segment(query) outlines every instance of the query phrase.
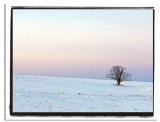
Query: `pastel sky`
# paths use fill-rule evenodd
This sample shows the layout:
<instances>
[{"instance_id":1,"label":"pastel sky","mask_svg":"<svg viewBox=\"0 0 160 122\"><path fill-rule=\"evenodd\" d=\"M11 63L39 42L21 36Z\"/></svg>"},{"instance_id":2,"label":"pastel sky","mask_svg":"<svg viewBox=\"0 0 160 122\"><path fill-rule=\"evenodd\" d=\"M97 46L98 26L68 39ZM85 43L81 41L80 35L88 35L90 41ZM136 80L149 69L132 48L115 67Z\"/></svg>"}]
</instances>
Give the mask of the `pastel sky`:
<instances>
[{"instance_id":1,"label":"pastel sky","mask_svg":"<svg viewBox=\"0 0 160 122\"><path fill-rule=\"evenodd\" d=\"M153 77L153 9L80 9L14 9L13 12L13 74L39 75L43 75L61 77L74 77L87 78L106 79L105 75L112 66L117 65L121 65L127 68L127 71L132 74L132 80L143 81L152 81Z\"/></svg>"}]
</instances>

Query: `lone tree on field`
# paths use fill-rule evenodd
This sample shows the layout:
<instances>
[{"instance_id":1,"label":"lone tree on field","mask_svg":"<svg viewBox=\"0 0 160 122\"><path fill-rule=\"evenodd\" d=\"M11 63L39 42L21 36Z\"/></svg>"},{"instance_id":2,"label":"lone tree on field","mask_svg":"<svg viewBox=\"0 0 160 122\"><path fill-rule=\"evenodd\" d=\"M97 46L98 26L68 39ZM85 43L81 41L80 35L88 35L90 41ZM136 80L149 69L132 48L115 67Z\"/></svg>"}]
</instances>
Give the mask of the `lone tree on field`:
<instances>
[{"instance_id":1,"label":"lone tree on field","mask_svg":"<svg viewBox=\"0 0 160 122\"><path fill-rule=\"evenodd\" d=\"M126 73L126 68L122 66L113 66L109 71L109 73L105 76L108 78L116 80L118 85L119 86L122 81L130 81L131 79L131 74L127 72Z\"/></svg>"}]
</instances>

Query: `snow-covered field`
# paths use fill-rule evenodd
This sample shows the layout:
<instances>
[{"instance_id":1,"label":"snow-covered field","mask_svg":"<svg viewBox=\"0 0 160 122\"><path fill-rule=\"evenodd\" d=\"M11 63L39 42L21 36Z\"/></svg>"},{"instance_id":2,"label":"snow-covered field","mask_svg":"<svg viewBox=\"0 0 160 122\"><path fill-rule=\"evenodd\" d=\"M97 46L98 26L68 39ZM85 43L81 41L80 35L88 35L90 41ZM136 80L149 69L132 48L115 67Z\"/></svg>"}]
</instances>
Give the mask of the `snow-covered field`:
<instances>
[{"instance_id":1,"label":"snow-covered field","mask_svg":"<svg viewBox=\"0 0 160 122\"><path fill-rule=\"evenodd\" d=\"M153 82L139 82L133 81L127 82L122 82L122 86L117 86L113 84L117 83L115 81L107 80L90 79L74 78L52 77L43 76L21 75L13 75L13 112L153 112Z\"/></svg>"}]
</instances>

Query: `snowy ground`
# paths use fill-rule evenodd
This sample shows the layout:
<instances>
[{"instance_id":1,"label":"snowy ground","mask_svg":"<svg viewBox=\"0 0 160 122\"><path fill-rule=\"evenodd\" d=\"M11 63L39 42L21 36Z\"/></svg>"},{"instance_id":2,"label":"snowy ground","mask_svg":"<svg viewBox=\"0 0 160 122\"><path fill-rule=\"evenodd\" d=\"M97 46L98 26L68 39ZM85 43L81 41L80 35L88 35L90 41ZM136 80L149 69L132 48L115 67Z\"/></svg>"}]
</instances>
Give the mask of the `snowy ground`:
<instances>
[{"instance_id":1,"label":"snowy ground","mask_svg":"<svg viewBox=\"0 0 160 122\"><path fill-rule=\"evenodd\" d=\"M115 81L105 80L90 79L74 78L52 77L43 76L19 75L13 75L13 112L153 112L153 82L137 82L133 81L129 82L122 82L122 86L115 86Z\"/></svg>"}]
</instances>

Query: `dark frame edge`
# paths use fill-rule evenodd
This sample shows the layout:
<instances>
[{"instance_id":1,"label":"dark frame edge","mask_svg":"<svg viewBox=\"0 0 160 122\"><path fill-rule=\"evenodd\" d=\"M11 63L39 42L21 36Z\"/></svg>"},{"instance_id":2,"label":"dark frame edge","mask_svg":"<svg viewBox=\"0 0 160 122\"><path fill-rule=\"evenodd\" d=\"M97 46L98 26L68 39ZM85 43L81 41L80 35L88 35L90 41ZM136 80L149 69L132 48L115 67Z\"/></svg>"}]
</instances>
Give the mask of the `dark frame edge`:
<instances>
[{"instance_id":1,"label":"dark frame edge","mask_svg":"<svg viewBox=\"0 0 160 122\"><path fill-rule=\"evenodd\" d=\"M154 77L155 71L155 10L153 7L153 117L154 115L154 88L155 82L154 84L154 79L155 75Z\"/></svg>"},{"instance_id":2,"label":"dark frame edge","mask_svg":"<svg viewBox=\"0 0 160 122\"><path fill-rule=\"evenodd\" d=\"M132 116L147 117L151 117L153 116L153 112L144 112L146 113L139 112L120 112L122 113L116 112L110 112L106 113L100 112L53 112L55 113L47 112L43 113L45 112L40 113L42 112L30 112L32 113L28 112L15 112L11 114L14 116L124 116L122 117L127 116Z\"/></svg>"},{"instance_id":3,"label":"dark frame edge","mask_svg":"<svg viewBox=\"0 0 160 122\"><path fill-rule=\"evenodd\" d=\"M13 113L13 93L12 95L13 89L13 8L11 8L11 12L10 19L11 20L10 23L11 24L10 27L10 107L9 105L10 111L10 115L14 114Z\"/></svg>"},{"instance_id":4,"label":"dark frame edge","mask_svg":"<svg viewBox=\"0 0 160 122\"><path fill-rule=\"evenodd\" d=\"M106 7L102 6L98 7L94 6L12 6L12 9L154 9L154 7L122 7L124 6L118 7Z\"/></svg>"}]
</instances>

